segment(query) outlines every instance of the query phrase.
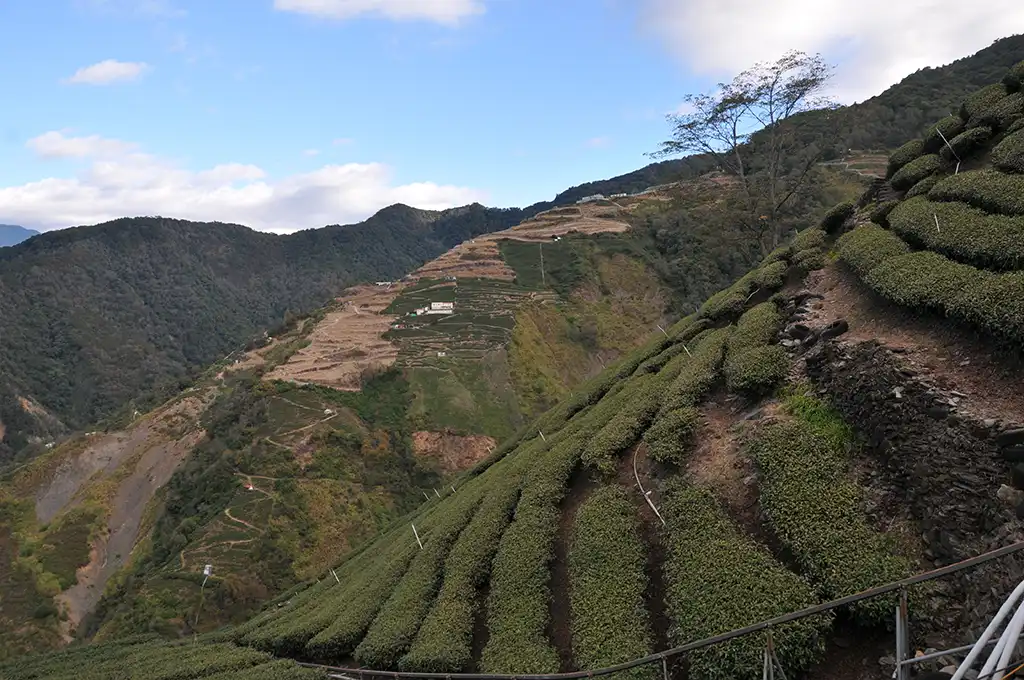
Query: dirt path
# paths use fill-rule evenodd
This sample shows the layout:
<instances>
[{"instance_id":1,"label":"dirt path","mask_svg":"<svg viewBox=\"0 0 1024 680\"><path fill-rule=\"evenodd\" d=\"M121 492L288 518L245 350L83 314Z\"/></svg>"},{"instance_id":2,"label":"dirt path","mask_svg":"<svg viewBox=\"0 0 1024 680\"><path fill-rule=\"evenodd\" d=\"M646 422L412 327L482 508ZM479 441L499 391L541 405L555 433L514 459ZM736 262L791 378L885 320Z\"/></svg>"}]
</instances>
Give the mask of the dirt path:
<instances>
[{"instance_id":1,"label":"dirt path","mask_svg":"<svg viewBox=\"0 0 1024 680\"><path fill-rule=\"evenodd\" d=\"M948 323L936 323L934 318L916 317L906 309L889 304L865 288L854 276L837 265L809 274L807 289L824 296L805 323L817 328L842 317L850 324L850 330L841 339L854 342L876 340L901 353L910 367L936 386L946 390L953 390L963 395L963 409L983 419L993 418L1016 424L1024 410L1024 369L993 354L991 341L979 338Z\"/></svg>"},{"instance_id":2,"label":"dirt path","mask_svg":"<svg viewBox=\"0 0 1024 680\"><path fill-rule=\"evenodd\" d=\"M229 508L225 508L224 512L225 516L231 520L248 528L259 533L263 533L263 530L248 522L232 515ZM232 543L232 541L228 541L228 543ZM251 538L246 540L252 540Z\"/></svg>"}]
</instances>

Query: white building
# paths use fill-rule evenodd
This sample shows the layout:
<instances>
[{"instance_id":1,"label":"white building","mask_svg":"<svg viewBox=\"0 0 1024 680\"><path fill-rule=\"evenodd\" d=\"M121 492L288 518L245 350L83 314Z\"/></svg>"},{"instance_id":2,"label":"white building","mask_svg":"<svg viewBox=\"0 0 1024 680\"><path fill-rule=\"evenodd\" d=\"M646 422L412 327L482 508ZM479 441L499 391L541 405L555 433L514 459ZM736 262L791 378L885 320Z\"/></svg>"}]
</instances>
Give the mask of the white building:
<instances>
[{"instance_id":1,"label":"white building","mask_svg":"<svg viewBox=\"0 0 1024 680\"><path fill-rule=\"evenodd\" d=\"M582 198L577 201L577 203L587 203L602 200L605 198L602 194L594 194L596 195L587 196Z\"/></svg>"},{"instance_id":2,"label":"white building","mask_svg":"<svg viewBox=\"0 0 1024 680\"><path fill-rule=\"evenodd\" d=\"M430 308L425 310L425 314L452 314L454 311L454 302L430 302Z\"/></svg>"}]
</instances>

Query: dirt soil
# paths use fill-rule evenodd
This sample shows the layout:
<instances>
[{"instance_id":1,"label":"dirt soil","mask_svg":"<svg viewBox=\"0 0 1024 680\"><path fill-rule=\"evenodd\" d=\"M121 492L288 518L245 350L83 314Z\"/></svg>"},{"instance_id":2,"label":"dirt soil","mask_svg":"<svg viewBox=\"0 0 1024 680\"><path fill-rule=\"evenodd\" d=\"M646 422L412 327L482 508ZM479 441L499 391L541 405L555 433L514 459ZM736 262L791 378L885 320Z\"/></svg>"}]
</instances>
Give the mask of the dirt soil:
<instances>
[{"instance_id":1,"label":"dirt soil","mask_svg":"<svg viewBox=\"0 0 1024 680\"><path fill-rule=\"evenodd\" d=\"M66 637L97 604L109 579L128 561L137 541L146 506L159 488L166 484L177 467L205 436L197 421L214 396L212 390L201 396L185 398L143 419L129 430L105 435L59 469L53 480L37 498L37 516L40 522L47 522L61 510L73 504L77 492L87 480L98 481L93 475L98 472L101 479L123 471L122 464L131 466L119 484L111 502L106 534L92 546L89 563L78 570L78 583L55 598L67 610L68 618L65 624ZM182 417L189 419L190 426L182 427Z\"/></svg>"},{"instance_id":2,"label":"dirt soil","mask_svg":"<svg viewBox=\"0 0 1024 680\"><path fill-rule=\"evenodd\" d=\"M467 469L490 453L497 444L494 438L483 435L469 435L463 436L445 432L417 431L412 434L413 453L418 456L432 458L440 462L442 470L447 474L461 471Z\"/></svg>"},{"instance_id":3,"label":"dirt soil","mask_svg":"<svg viewBox=\"0 0 1024 680\"><path fill-rule=\"evenodd\" d=\"M863 286L854 275L836 265L809 274L807 290L823 295L824 299L816 303L805 323L813 328L822 327L838 319L846 319L851 329L840 339L851 342L876 340L901 353L908 367L939 388L955 391L963 395L962 409L982 419L993 418L1009 423L1018 423L1024 410L1024 392L1019 388L1024 382L1024 371L1019 364L993 354L991 341L981 339L950 324L936 323L934 318L916 317L907 310L888 303Z\"/></svg>"},{"instance_id":4,"label":"dirt soil","mask_svg":"<svg viewBox=\"0 0 1024 680\"><path fill-rule=\"evenodd\" d=\"M265 378L289 381L301 384L315 383L341 390L354 391L360 390L363 370L386 368L394 363L398 355L398 346L380 337L397 317L380 313L397 297L400 286L384 287L366 285L350 289L338 300L342 303L338 309L327 314L310 335L310 345L296 352L290 359L267 374Z\"/></svg>"}]
</instances>

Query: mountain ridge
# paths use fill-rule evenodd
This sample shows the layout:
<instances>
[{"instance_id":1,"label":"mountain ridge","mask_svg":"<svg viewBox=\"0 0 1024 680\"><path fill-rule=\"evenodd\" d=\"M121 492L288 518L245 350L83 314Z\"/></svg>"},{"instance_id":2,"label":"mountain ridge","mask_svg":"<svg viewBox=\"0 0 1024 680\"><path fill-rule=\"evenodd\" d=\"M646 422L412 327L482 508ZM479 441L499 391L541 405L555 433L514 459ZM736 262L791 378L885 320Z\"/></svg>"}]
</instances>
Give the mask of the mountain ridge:
<instances>
[{"instance_id":1,"label":"mountain ridge","mask_svg":"<svg viewBox=\"0 0 1024 680\"><path fill-rule=\"evenodd\" d=\"M32 237L40 234L40 232L32 229L10 224L0 224L0 247L14 246Z\"/></svg>"}]
</instances>

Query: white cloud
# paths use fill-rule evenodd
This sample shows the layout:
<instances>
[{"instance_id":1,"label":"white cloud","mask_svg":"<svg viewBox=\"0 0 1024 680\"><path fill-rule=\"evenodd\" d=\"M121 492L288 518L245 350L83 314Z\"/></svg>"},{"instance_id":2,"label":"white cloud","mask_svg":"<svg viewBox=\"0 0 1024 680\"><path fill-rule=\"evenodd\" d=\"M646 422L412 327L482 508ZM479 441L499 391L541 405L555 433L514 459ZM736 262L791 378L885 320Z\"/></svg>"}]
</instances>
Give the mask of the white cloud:
<instances>
[{"instance_id":1,"label":"white cloud","mask_svg":"<svg viewBox=\"0 0 1024 680\"><path fill-rule=\"evenodd\" d=\"M606 136L598 136L588 139L585 143L585 145L590 148L605 148L609 146L611 142L610 138Z\"/></svg>"},{"instance_id":2,"label":"white cloud","mask_svg":"<svg viewBox=\"0 0 1024 680\"><path fill-rule=\"evenodd\" d=\"M464 19L484 12L483 0L274 0L274 9L336 20L348 20L364 15L374 15L393 20L425 20L443 24L454 25Z\"/></svg>"},{"instance_id":3,"label":"white cloud","mask_svg":"<svg viewBox=\"0 0 1024 680\"><path fill-rule=\"evenodd\" d=\"M105 85L120 82L135 80L148 70L149 66L142 62L123 62L112 59L104 61L79 69L69 78L65 80L66 83L79 84Z\"/></svg>"},{"instance_id":4,"label":"white cloud","mask_svg":"<svg viewBox=\"0 0 1024 680\"><path fill-rule=\"evenodd\" d=\"M355 140L351 138L337 138L333 140L332 144L336 146L344 146L352 144Z\"/></svg>"},{"instance_id":5,"label":"white cloud","mask_svg":"<svg viewBox=\"0 0 1024 680\"><path fill-rule=\"evenodd\" d=\"M286 232L329 224L356 222L393 203L404 203L424 209L442 209L488 199L486 193L471 188L425 182L394 185L390 167L379 163L353 163L323 166L311 172L274 179L256 165L237 163L223 164L197 172L180 167L166 160L138 151L135 144L96 136L71 137L55 130L36 137L26 144L40 156L86 158L91 162L75 178L48 178L18 186L0 187L0 220L46 229L97 223L126 216L157 215L202 221L237 222L260 230Z\"/></svg>"},{"instance_id":6,"label":"white cloud","mask_svg":"<svg viewBox=\"0 0 1024 680\"><path fill-rule=\"evenodd\" d=\"M320 154L320 149L307 149L303 151L303 155L309 157L314 157Z\"/></svg>"},{"instance_id":7,"label":"white cloud","mask_svg":"<svg viewBox=\"0 0 1024 680\"><path fill-rule=\"evenodd\" d=\"M877 94L919 68L944 64L976 52L1024 24L1024 4L1018 0L990 0L981 12L973 3L950 0L780 0L644 0L642 22L645 28L660 37L668 48L696 73L726 79L759 61L774 60L790 49L822 53L829 61L838 62L833 94L845 103L862 100Z\"/></svg>"},{"instance_id":8,"label":"white cloud","mask_svg":"<svg viewBox=\"0 0 1024 680\"><path fill-rule=\"evenodd\" d=\"M187 12L175 6L170 0L75 0L75 5L85 10L116 15L135 15L168 18L175 18L185 16Z\"/></svg>"}]
</instances>

